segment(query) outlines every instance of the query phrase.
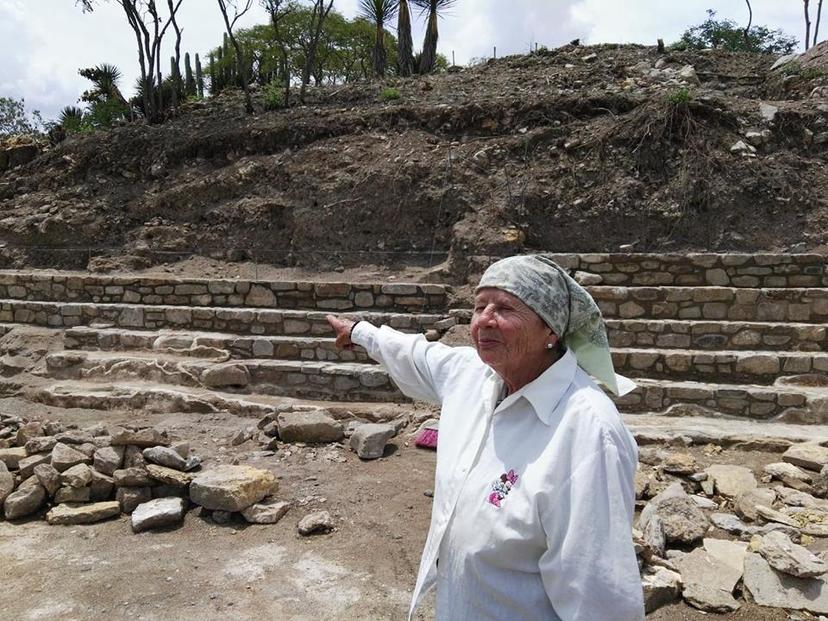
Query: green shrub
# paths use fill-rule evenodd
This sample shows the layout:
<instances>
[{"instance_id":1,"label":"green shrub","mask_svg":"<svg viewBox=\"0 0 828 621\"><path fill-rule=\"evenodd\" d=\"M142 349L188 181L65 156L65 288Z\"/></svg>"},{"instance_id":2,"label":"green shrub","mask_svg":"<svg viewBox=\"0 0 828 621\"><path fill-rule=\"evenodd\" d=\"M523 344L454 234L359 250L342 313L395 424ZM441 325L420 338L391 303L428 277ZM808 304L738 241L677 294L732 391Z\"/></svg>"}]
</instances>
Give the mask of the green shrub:
<instances>
[{"instance_id":1,"label":"green shrub","mask_svg":"<svg viewBox=\"0 0 828 621\"><path fill-rule=\"evenodd\" d=\"M667 95L667 100L669 104L676 105L680 105L689 103L692 98L690 90L686 88L681 88L670 91Z\"/></svg>"},{"instance_id":2,"label":"green shrub","mask_svg":"<svg viewBox=\"0 0 828 621\"><path fill-rule=\"evenodd\" d=\"M284 86L276 81L271 81L263 88L263 99L266 110L275 110L283 108L285 104Z\"/></svg>"},{"instance_id":3,"label":"green shrub","mask_svg":"<svg viewBox=\"0 0 828 621\"><path fill-rule=\"evenodd\" d=\"M796 49L797 43L796 38L778 29L772 30L764 26L752 26L745 37L744 29L730 19L716 20L716 11L707 9L707 20L686 30L679 41L670 46L671 50L681 51L692 49L719 49L732 52L755 52L779 55L790 54Z\"/></svg>"},{"instance_id":4,"label":"green shrub","mask_svg":"<svg viewBox=\"0 0 828 621\"><path fill-rule=\"evenodd\" d=\"M401 98L401 94L398 89L392 87L388 87L381 92L379 97L381 101L385 102L390 101L397 100Z\"/></svg>"},{"instance_id":5,"label":"green shrub","mask_svg":"<svg viewBox=\"0 0 828 621\"><path fill-rule=\"evenodd\" d=\"M811 67L803 68L798 60L793 60L786 63L779 68L780 73L785 76L797 76L803 79L808 80L815 79L823 76L825 74L821 70L815 67Z\"/></svg>"}]
</instances>

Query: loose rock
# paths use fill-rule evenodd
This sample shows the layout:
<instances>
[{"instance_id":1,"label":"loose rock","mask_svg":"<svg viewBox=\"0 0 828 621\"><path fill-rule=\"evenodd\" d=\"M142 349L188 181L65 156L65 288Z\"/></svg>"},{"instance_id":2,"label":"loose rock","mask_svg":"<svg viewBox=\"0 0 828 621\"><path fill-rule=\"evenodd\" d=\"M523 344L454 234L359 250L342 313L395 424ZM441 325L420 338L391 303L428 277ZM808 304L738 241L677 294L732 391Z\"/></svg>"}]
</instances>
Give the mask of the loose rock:
<instances>
[{"instance_id":1,"label":"loose rock","mask_svg":"<svg viewBox=\"0 0 828 621\"><path fill-rule=\"evenodd\" d=\"M193 502L208 509L235 512L240 511L270 495L278 489L278 484L273 474L267 471L247 466L233 466L223 465L197 475L193 480L190 486L190 496Z\"/></svg>"},{"instance_id":2,"label":"loose rock","mask_svg":"<svg viewBox=\"0 0 828 621\"><path fill-rule=\"evenodd\" d=\"M334 527L333 521L330 515L327 511L322 511L307 515L298 523L298 531L300 535L307 536L316 533L322 533L331 531Z\"/></svg>"},{"instance_id":3,"label":"loose rock","mask_svg":"<svg viewBox=\"0 0 828 621\"><path fill-rule=\"evenodd\" d=\"M155 446L165 446L169 445L169 439L166 433L160 431L154 428L146 428L138 430L133 430L122 428L117 428L112 432L111 443L113 446L126 445L133 445L142 448L147 448Z\"/></svg>"},{"instance_id":4,"label":"loose rock","mask_svg":"<svg viewBox=\"0 0 828 621\"><path fill-rule=\"evenodd\" d=\"M71 503L81 503L88 502L91 497L91 489L88 487L82 487L78 488L64 485L55 493L54 500L54 504Z\"/></svg>"},{"instance_id":5,"label":"loose rock","mask_svg":"<svg viewBox=\"0 0 828 621\"><path fill-rule=\"evenodd\" d=\"M681 577L678 573L662 567L646 567L642 575L642 585L644 593L645 610L648 614L678 599L681 593Z\"/></svg>"},{"instance_id":6,"label":"loose rock","mask_svg":"<svg viewBox=\"0 0 828 621\"><path fill-rule=\"evenodd\" d=\"M712 465L706 469L708 476L713 480L716 491L725 496L735 498L740 496L746 492L756 488L758 484L751 470L742 466L722 465Z\"/></svg>"},{"instance_id":7,"label":"loose rock","mask_svg":"<svg viewBox=\"0 0 828 621\"><path fill-rule=\"evenodd\" d=\"M131 525L133 532L138 533L147 530L180 523L183 519L186 508L186 501L181 498L175 497L171 498L160 498L143 503L137 506L131 515Z\"/></svg>"},{"instance_id":8,"label":"loose rock","mask_svg":"<svg viewBox=\"0 0 828 621\"><path fill-rule=\"evenodd\" d=\"M47 522L52 525L66 525L87 524L96 522L119 515L120 511L118 502L112 501L81 505L65 504L59 505L51 509L46 515Z\"/></svg>"},{"instance_id":9,"label":"loose rock","mask_svg":"<svg viewBox=\"0 0 828 621\"><path fill-rule=\"evenodd\" d=\"M123 469L117 470L113 473L113 479L116 486L123 487L145 487L152 484L145 468L135 467Z\"/></svg>"},{"instance_id":10,"label":"loose rock","mask_svg":"<svg viewBox=\"0 0 828 621\"><path fill-rule=\"evenodd\" d=\"M61 473L75 465L82 463L90 464L93 461L85 454L74 448L59 442L55 446L51 454L51 465Z\"/></svg>"},{"instance_id":11,"label":"loose rock","mask_svg":"<svg viewBox=\"0 0 828 621\"><path fill-rule=\"evenodd\" d=\"M17 490L9 494L5 499L3 506L6 519L17 519L32 514L42 506L46 499L46 492L43 486L39 482L36 477L31 477L21 483Z\"/></svg>"},{"instance_id":12,"label":"loose rock","mask_svg":"<svg viewBox=\"0 0 828 621\"><path fill-rule=\"evenodd\" d=\"M162 466L175 469L181 471L185 470L188 461L182 457L177 452L170 448L159 446L144 449L142 454L147 461Z\"/></svg>"},{"instance_id":13,"label":"loose rock","mask_svg":"<svg viewBox=\"0 0 828 621\"><path fill-rule=\"evenodd\" d=\"M817 614L828 614L828 583L824 577L807 579L797 578L774 570L762 556L756 553L748 553L745 560L744 584L757 604L777 608L804 610Z\"/></svg>"},{"instance_id":14,"label":"loose rock","mask_svg":"<svg viewBox=\"0 0 828 621\"><path fill-rule=\"evenodd\" d=\"M60 474L54 467L49 464L42 464L35 467L33 472L41 484L46 490L49 496L53 496L57 492L61 485L60 478Z\"/></svg>"},{"instance_id":15,"label":"loose rock","mask_svg":"<svg viewBox=\"0 0 828 621\"><path fill-rule=\"evenodd\" d=\"M122 446L111 446L98 449L93 456L93 463L96 470L104 474L111 476L116 470L121 468L124 458L125 448Z\"/></svg>"},{"instance_id":16,"label":"loose rock","mask_svg":"<svg viewBox=\"0 0 828 621\"><path fill-rule=\"evenodd\" d=\"M116 493L116 499L123 513L130 514L141 504L152 500L152 491L150 487L118 487Z\"/></svg>"},{"instance_id":17,"label":"loose rock","mask_svg":"<svg viewBox=\"0 0 828 621\"><path fill-rule=\"evenodd\" d=\"M277 418L279 429L279 435L283 442L329 443L341 440L344 436L344 430L342 424L335 420L324 410L316 410L312 411L297 411L280 413Z\"/></svg>"},{"instance_id":18,"label":"loose rock","mask_svg":"<svg viewBox=\"0 0 828 621\"><path fill-rule=\"evenodd\" d=\"M396 435L396 431L393 426L386 424L375 424L372 423L359 426L354 432L350 439L350 446L357 454L361 459L376 459L383 456L387 441Z\"/></svg>"},{"instance_id":19,"label":"loose rock","mask_svg":"<svg viewBox=\"0 0 828 621\"><path fill-rule=\"evenodd\" d=\"M828 447L824 447L818 444L806 443L792 445L782 456L783 461L787 462L805 469L820 472L828 463Z\"/></svg>"},{"instance_id":20,"label":"loose rock","mask_svg":"<svg viewBox=\"0 0 828 621\"><path fill-rule=\"evenodd\" d=\"M240 512L247 522L257 524L273 524L279 521L287 512L290 508L291 504L283 501L279 501L273 500L253 504Z\"/></svg>"},{"instance_id":21,"label":"loose rock","mask_svg":"<svg viewBox=\"0 0 828 621\"><path fill-rule=\"evenodd\" d=\"M765 559L773 569L800 578L815 578L828 572L828 564L805 548L792 542L785 534L778 532L771 532L764 536L758 551Z\"/></svg>"}]
</instances>

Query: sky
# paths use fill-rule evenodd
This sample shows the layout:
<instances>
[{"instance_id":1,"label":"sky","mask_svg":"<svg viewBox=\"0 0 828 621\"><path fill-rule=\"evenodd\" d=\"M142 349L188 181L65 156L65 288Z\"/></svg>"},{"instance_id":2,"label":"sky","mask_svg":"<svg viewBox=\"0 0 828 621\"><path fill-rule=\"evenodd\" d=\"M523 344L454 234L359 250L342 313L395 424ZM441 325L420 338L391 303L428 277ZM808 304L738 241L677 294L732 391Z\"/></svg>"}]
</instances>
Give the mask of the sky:
<instances>
[{"instance_id":1,"label":"sky","mask_svg":"<svg viewBox=\"0 0 828 621\"><path fill-rule=\"evenodd\" d=\"M687 27L704 21L708 7L716 10L719 18L730 18L740 24L747 22L746 0L462 0L440 21L439 51L462 65L474 58L491 57L495 45L499 56L527 51L534 43L553 48L579 37L585 45L609 42L654 44L660 36L667 42L675 41ZM88 86L88 81L78 75L78 69L104 63L116 64L124 75L123 90L129 92L139 73L135 40L116 1L98 0L95 12L85 15L73 0L0 0L0 97L24 98L27 111L40 110L46 119L54 119L65 105L76 105L80 95ZM177 19L183 29L182 50L204 55L221 40L224 26L216 0L183 0ZM781 29L801 40L805 34L801 0L752 0L755 24ZM265 13L256 0L254 9L239 22L240 27L267 22ZM347 17L356 17L358 0L335 0L334 8ZM423 23L417 18L414 28L415 48L421 47ZM828 36L828 18L823 17L822 30ZM173 55L169 49L163 57Z\"/></svg>"}]
</instances>

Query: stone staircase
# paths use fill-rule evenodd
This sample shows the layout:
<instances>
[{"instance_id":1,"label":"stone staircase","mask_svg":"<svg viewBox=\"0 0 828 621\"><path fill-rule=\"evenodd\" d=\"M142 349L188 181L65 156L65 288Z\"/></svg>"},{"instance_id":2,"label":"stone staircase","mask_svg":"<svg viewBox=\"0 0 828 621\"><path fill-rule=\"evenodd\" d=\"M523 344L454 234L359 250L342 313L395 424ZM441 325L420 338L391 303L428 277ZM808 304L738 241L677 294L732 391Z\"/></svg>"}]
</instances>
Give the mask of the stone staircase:
<instances>
[{"instance_id":1,"label":"stone staircase","mask_svg":"<svg viewBox=\"0 0 828 621\"><path fill-rule=\"evenodd\" d=\"M284 397L349 402L393 402L406 400L386 375L362 350L337 352L326 318L327 313L353 313L376 324L387 324L403 331L426 332L433 339L456 323L447 312L449 287L432 284L364 284L185 279L14 272L0 273L0 317L5 329L20 323L52 328L63 337L64 350L47 354L45 374L55 382L31 389L28 396L40 402L62 407L139 409L204 412L226 410L246 415L263 415Z\"/></svg>"},{"instance_id":2,"label":"stone staircase","mask_svg":"<svg viewBox=\"0 0 828 621\"><path fill-rule=\"evenodd\" d=\"M25 323L52 329L63 337L64 350L48 354L43 372L49 380L29 391L30 399L62 407L137 409L188 412L228 411L257 416L273 410L279 399L292 398L349 402L392 402L405 400L384 372L361 351L336 352L325 314L350 312L370 321L411 332L428 332L431 339L470 316L467 309L449 309L449 287L435 284L370 284L246 281L64 274L53 272L1 272L0 281L0 332ZM731 416L763 421L824 424L828 419L828 275L825 258L814 255L554 255L591 291L605 315L617 370L636 379L640 388L616 402L625 413L656 415Z\"/></svg>"}]
</instances>

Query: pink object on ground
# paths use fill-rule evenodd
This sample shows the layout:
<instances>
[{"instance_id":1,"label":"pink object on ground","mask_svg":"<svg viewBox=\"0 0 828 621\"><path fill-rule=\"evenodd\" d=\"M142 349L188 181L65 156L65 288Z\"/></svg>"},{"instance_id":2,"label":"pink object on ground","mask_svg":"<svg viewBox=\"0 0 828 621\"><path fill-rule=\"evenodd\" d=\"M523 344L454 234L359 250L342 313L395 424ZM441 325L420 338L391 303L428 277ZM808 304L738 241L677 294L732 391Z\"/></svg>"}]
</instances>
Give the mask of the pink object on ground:
<instances>
[{"instance_id":1,"label":"pink object on ground","mask_svg":"<svg viewBox=\"0 0 828 621\"><path fill-rule=\"evenodd\" d=\"M435 449L437 448L438 440L438 426L436 423L424 425L418 433L415 439L415 446L422 448Z\"/></svg>"}]
</instances>

